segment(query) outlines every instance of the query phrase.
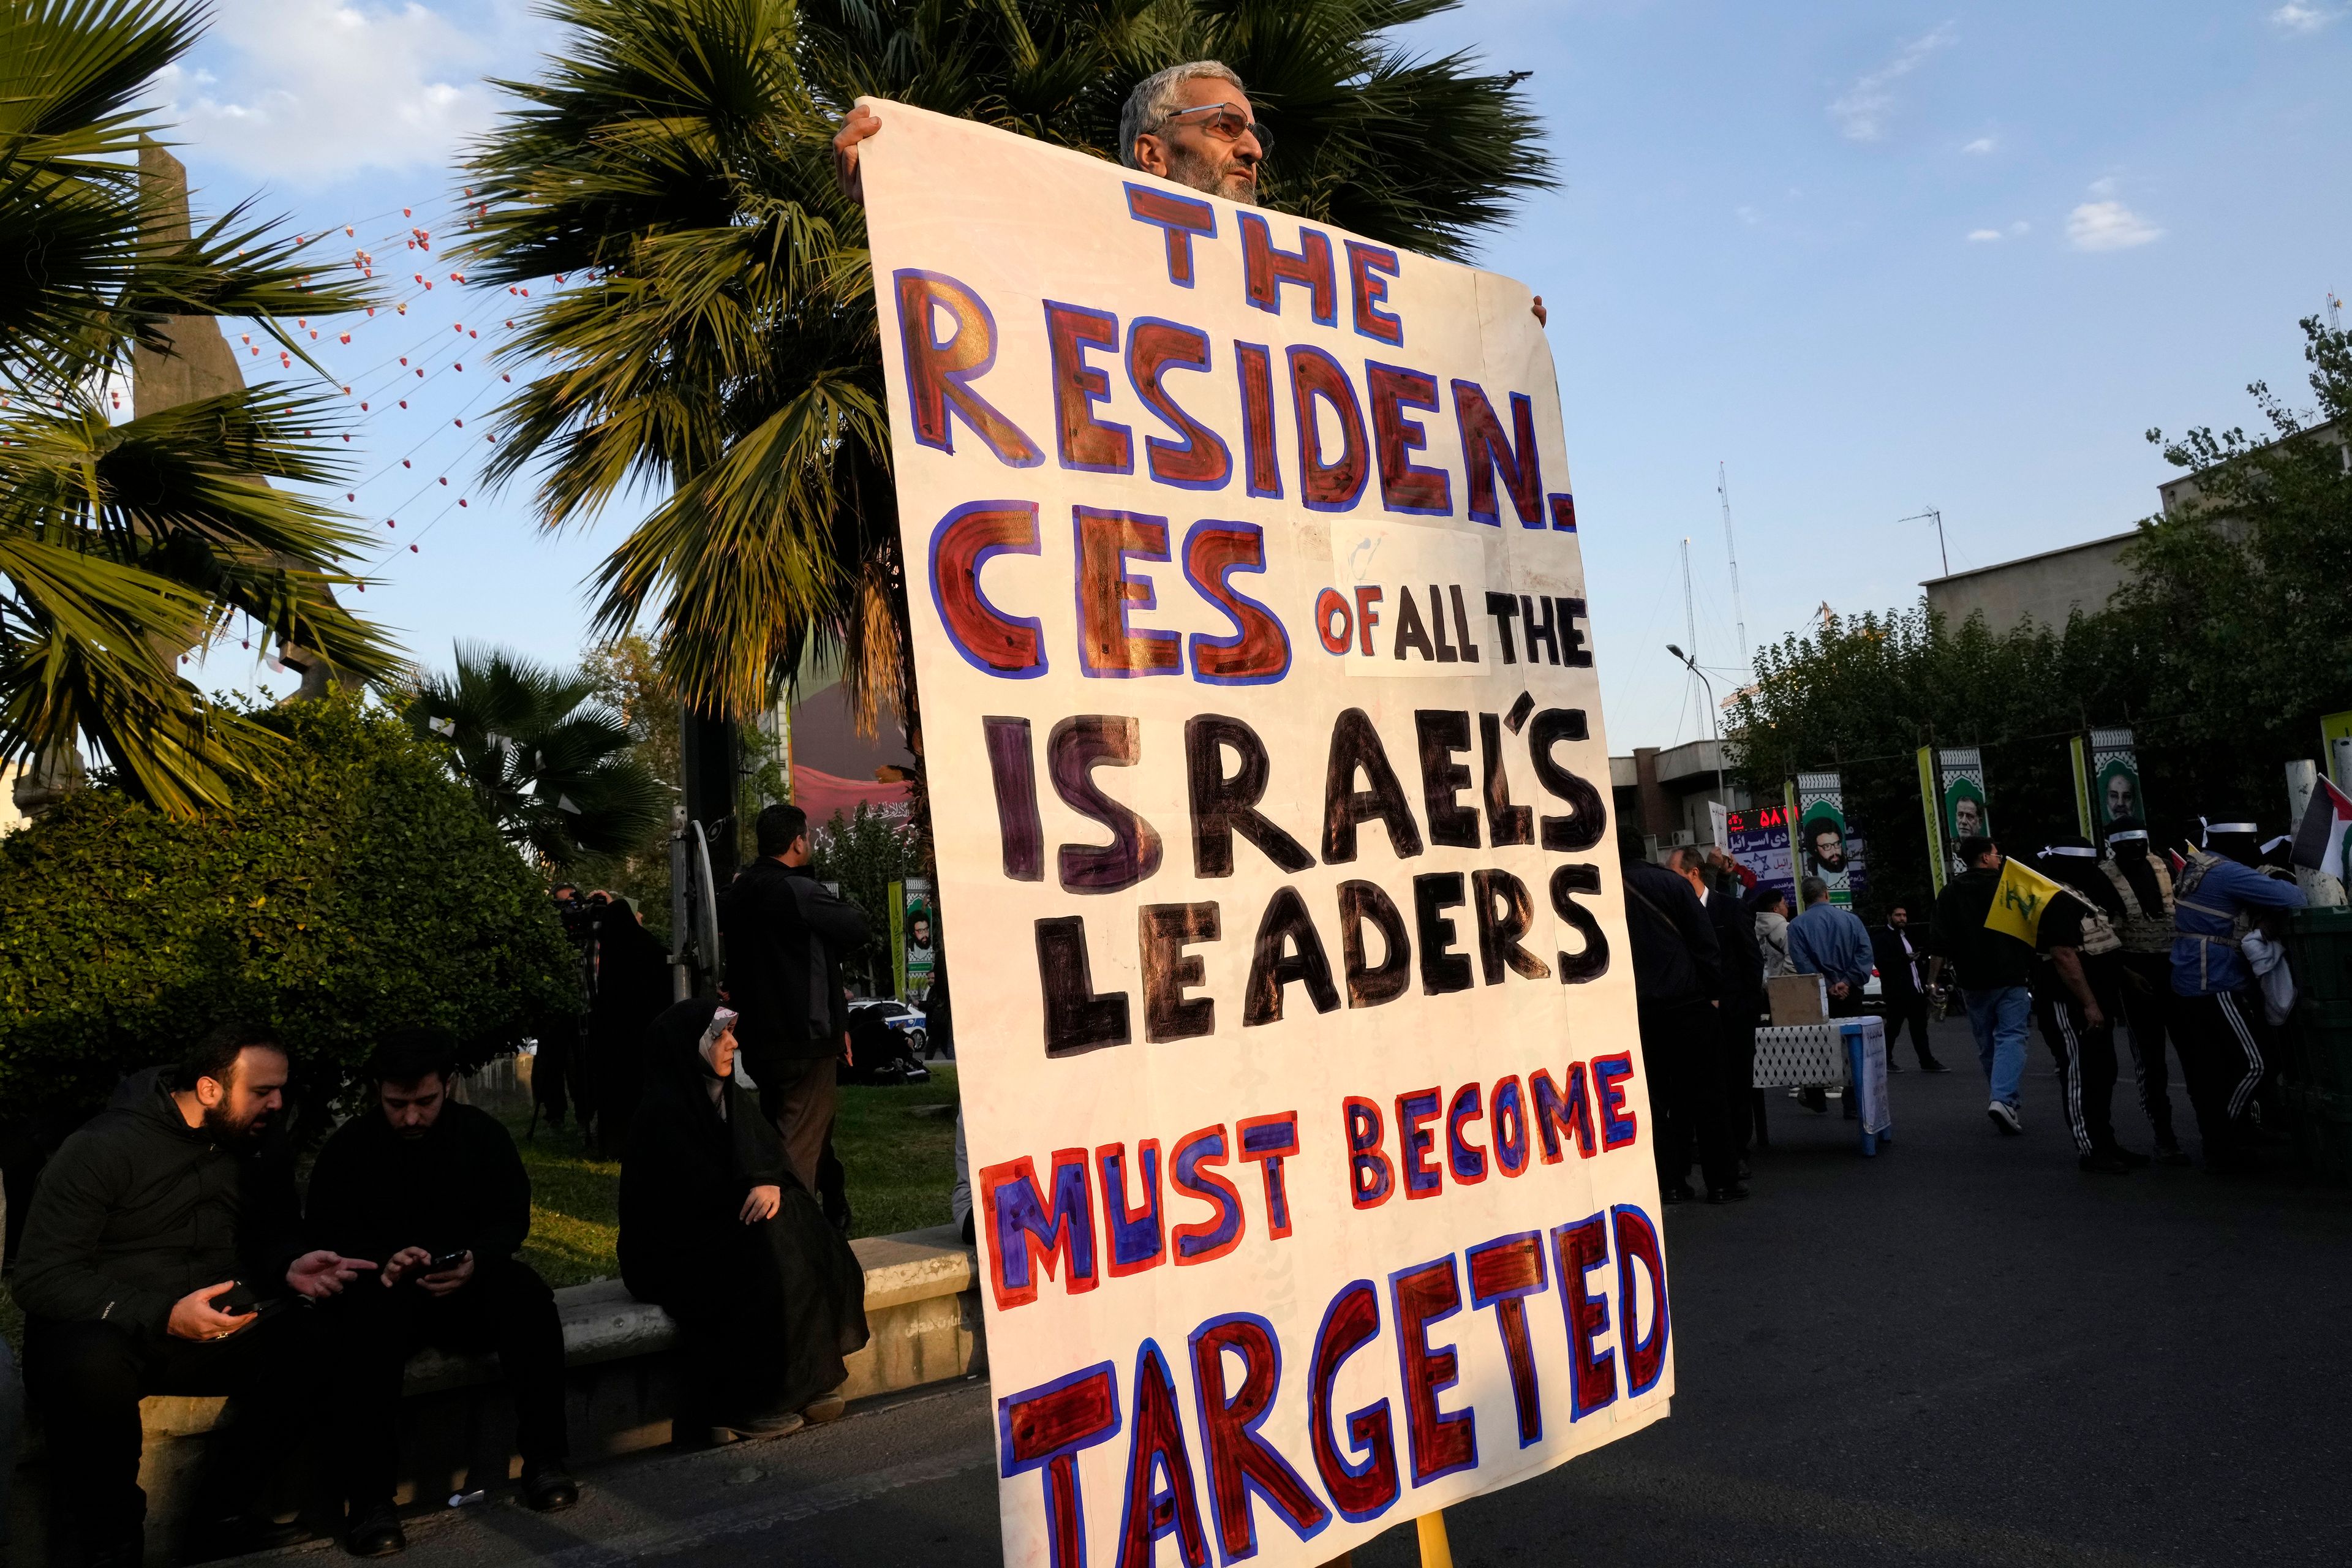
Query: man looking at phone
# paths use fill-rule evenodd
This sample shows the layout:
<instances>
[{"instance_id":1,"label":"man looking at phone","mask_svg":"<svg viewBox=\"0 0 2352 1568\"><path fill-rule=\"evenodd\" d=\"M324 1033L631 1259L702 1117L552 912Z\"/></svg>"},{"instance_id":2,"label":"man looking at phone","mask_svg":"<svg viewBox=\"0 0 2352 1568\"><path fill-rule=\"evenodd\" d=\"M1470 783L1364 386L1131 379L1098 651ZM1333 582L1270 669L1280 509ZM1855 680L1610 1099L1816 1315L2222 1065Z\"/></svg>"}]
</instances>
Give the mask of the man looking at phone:
<instances>
[{"instance_id":1,"label":"man looking at phone","mask_svg":"<svg viewBox=\"0 0 2352 1568\"><path fill-rule=\"evenodd\" d=\"M198 1518L214 1538L177 1555L217 1555L268 1544L272 1528L260 1508L307 1390L310 1314L287 1308L336 1295L375 1265L323 1249L301 1254L292 1161L281 1140L273 1140L289 1070L287 1053L265 1030L228 1024L205 1036L176 1068L152 1068L125 1079L108 1107L68 1140L44 1171L29 1214L12 1289L26 1316L27 1389L44 1411L52 1477L62 1515L91 1563L136 1565L143 1549L144 1495L136 1483L142 1439L139 1402L146 1394L230 1395L236 1415L209 1467Z\"/></svg>"},{"instance_id":2,"label":"man looking at phone","mask_svg":"<svg viewBox=\"0 0 2352 1568\"><path fill-rule=\"evenodd\" d=\"M530 1181L509 1133L488 1112L448 1099L454 1042L418 1028L387 1039L371 1068L372 1104L338 1130L318 1155L309 1192L308 1230L321 1243L380 1265L375 1282L348 1290L332 1313L331 1347L344 1488L350 1509L345 1547L356 1556L383 1556L404 1551L406 1542L394 1503L398 1474L397 1412L405 1362L420 1347L477 1352L495 1349L516 1410L523 1501L544 1511L576 1502L579 1489L565 1470L564 1347L551 1291L533 1270L515 1258L530 1227Z\"/></svg>"}]
</instances>

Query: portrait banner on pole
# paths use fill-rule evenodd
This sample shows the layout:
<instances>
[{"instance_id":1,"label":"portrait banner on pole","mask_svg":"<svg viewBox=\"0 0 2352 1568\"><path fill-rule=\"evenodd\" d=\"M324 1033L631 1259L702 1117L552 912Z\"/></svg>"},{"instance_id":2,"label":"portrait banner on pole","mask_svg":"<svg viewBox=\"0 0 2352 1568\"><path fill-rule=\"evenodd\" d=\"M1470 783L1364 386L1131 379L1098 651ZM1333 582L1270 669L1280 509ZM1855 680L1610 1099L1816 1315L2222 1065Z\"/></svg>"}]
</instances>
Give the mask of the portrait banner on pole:
<instances>
[{"instance_id":1,"label":"portrait banner on pole","mask_svg":"<svg viewBox=\"0 0 2352 1568\"><path fill-rule=\"evenodd\" d=\"M1851 908L1856 894L1867 891L1864 842L1852 830L1844 810L1841 775L1835 772L1808 772L1796 774L1784 788L1790 819L1796 824L1797 861L1802 875L1821 877L1827 885L1832 904Z\"/></svg>"},{"instance_id":2,"label":"portrait banner on pole","mask_svg":"<svg viewBox=\"0 0 2352 1568\"><path fill-rule=\"evenodd\" d=\"M1992 833L1981 753L1978 748L1921 748L1918 756L1923 801L1927 821L1931 870L1935 888L1939 892L1949 877L1967 868L1958 859L1957 841L1971 836L1989 836Z\"/></svg>"},{"instance_id":3,"label":"portrait banner on pole","mask_svg":"<svg viewBox=\"0 0 2352 1568\"><path fill-rule=\"evenodd\" d=\"M2147 822L2147 814L2133 731L2125 726L2090 729L2084 750L2084 793L2090 807L2090 828L2086 836L2099 842L2108 828L2126 819Z\"/></svg>"},{"instance_id":4,"label":"portrait banner on pole","mask_svg":"<svg viewBox=\"0 0 2352 1568\"><path fill-rule=\"evenodd\" d=\"M1322 1564L1402 1521L1529 1477L1664 1416L1674 1387L1673 1321L1584 581L1552 360L1525 287L982 126L885 102L862 159L942 915L958 921L958 1054L987 1331L1006 1561L1045 1568L1152 1561Z\"/></svg>"}]
</instances>

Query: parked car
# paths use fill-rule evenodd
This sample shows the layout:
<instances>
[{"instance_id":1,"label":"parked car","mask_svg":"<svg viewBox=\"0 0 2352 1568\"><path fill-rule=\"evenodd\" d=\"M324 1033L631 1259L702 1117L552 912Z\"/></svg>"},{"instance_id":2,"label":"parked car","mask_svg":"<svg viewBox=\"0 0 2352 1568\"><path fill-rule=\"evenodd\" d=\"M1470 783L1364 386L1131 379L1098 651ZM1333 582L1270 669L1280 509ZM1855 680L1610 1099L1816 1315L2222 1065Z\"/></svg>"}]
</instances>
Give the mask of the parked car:
<instances>
[{"instance_id":1,"label":"parked car","mask_svg":"<svg viewBox=\"0 0 2352 1568\"><path fill-rule=\"evenodd\" d=\"M904 1037L911 1053L920 1058L928 1044L928 1020L924 1013L902 1002L887 998L854 999L849 1005L853 1020L861 1013L871 1011L890 1029Z\"/></svg>"}]
</instances>

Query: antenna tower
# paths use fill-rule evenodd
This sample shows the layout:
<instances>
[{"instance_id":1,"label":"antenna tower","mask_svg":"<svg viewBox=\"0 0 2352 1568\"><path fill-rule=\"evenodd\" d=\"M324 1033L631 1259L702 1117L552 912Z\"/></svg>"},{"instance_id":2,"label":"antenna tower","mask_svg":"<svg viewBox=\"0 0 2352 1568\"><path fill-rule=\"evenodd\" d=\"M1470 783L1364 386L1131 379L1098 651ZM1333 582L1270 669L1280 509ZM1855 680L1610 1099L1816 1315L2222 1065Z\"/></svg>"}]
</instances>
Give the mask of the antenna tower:
<instances>
[{"instance_id":1,"label":"antenna tower","mask_svg":"<svg viewBox=\"0 0 2352 1568\"><path fill-rule=\"evenodd\" d=\"M1718 462L1718 492L1720 500L1732 597L1734 601L1735 617L1740 657L1749 658L1751 651L1745 627L1731 514L1727 495L1727 482L1724 463Z\"/></svg>"},{"instance_id":2,"label":"antenna tower","mask_svg":"<svg viewBox=\"0 0 2352 1568\"><path fill-rule=\"evenodd\" d=\"M1696 642L1690 568L1690 541L1686 535L1681 542L1682 569L1686 627L1685 646L1688 652L1690 661L1695 667L1698 658L1698 646ZM1697 716L1703 719L1706 716L1702 709ZM1698 700L1694 691L1695 707Z\"/></svg>"}]
</instances>

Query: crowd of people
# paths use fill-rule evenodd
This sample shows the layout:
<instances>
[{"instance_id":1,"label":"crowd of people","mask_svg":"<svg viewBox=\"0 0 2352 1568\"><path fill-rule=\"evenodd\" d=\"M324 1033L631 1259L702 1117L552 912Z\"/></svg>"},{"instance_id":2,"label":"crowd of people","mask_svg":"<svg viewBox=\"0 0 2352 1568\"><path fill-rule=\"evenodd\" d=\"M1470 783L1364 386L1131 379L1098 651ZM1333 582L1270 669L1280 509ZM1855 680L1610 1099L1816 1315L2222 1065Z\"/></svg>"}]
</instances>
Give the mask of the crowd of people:
<instances>
[{"instance_id":1,"label":"crowd of people","mask_svg":"<svg viewBox=\"0 0 2352 1568\"><path fill-rule=\"evenodd\" d=\"M319 1146L305 1185L287 1124L290 1056L268 1029L236 1022L211 1030L176 1063L135 1072L43 1167L16 1257L13 1293L26 1318L24 1386L45 1421L61 1563L137 1564L145 1550L140 1399L150 1394L228 1395L236 1415L211 1449L184 1556L215 1556L290 1540L329 1519L356 1556L400 1552L398 1407L407 1362L421 1348L496 1355L514 1407L521 1500L542 1511L570 1507L564 1341L552 1291L519 1256L531 1228L530 1182L512 1136L495 1116L452 1097L459 1043L445 1031L411 1027L381 1041L366 1071L362 1102ZM867 1341L862 1268L815 1195L830 1142L835 1062L848 1043L839 959L866 936L866 916L814 879L804 814L773 805L758 819L759 858L719 898L730 963L727 1001L681 1000L646 1020L626 1059L630 1103L622 1155L619 1249L625 1284L677 1321L679 1341L677 1432L689 1443L771 1435L840 1415L846 1359ZM0 1407L0 1479L12 1466L16 1411ZM328 1456L305 1477L298 1458Z\"/></svg>"},{"instance_id":2,"label":"crowd of people","mask_svg":"<svg viewBox=\"0 0 2352 1568\"><path fill-rule=\"evenodd\" d=\"M2124 818L2096 845L2084 836L2055 836L2030 864L2058 889L2037 911L2031 942L1990 923L2006 859L1991 838L1970 835L1954 846L1962 866L1937 897L1923 940L1900 901L1874 928L1834 900L1825 879L1809 875L1797 883L1801 910L1791 917L1785 896L1718 848L1675 847L1655 864L1630 853L1623 868L1641 1037L1652 1079L1658 1173L1664 1202L1745 1200L1765 1101L1753 1086L1757 1028L1767 1015L1766 983L1781 974L1814 975L1829 1018L1863 1015L1874 980L1888 1072L1903 1072L1895 1049L1906 1031L1919 1071L1947 1073L1929 1039L1929 1018L1955 1006L1966 1014L1989 1087L1988 1119L2003 1136L2022 1133L2028 1028L2037 1023L2054 1063L2062 1109L2084 1173L2118 1175L2152 1163L2189 1164L2173 1129L2167 1044L2179 1055L2209 1170L2248 1170L2263 1144L2284 1141L2277 1097L2278 1031L2294 1002L2279 938L2282 917L2305 901L2283 858L2284 839L2262 840L2251 818L2206 821L2168 852L2158 852L2143 822ZM2128 1148L2114 1128L2117 1025L2125 1029L2153 1149ZM1806 1108L1826 1110L1826 1086L1797 1091Z\"/></svg>"},{"instance_id":3,"label":"crowd of people","mask_svg":"<svg viewBox=\"0 0 2352 1568\"><path fill-rule=\"evenodd\" d=\"M2249 816L2201 822L2168 851L2158 852L2143 821L2126 817L2105 831L2103 848L2083 836L2055 836L2031 864L2062 889L2041 912L2032 943L1986 923L2001 887L2003 858L1996 842L1981 835L1960 839L1955 848L1965 867L1937 897L1930 939L1929 984L1941 986L1946 970L1966 1011L1990 1090L1987 1116L2003 1135L2021 1133L2029 1018L2037 1023L2057 1067L2064 1116L2084 1173L2119 1175L2150 1163L2189 1164L2173 1129L2166 1046L2178 1054L2208 1170L2226 1173L2252 1168L2262 1144L2285 1141L2278 1099L2278 1030L2293 1004L2292 984L2278 939L2283 917L2306 901L2282 854L2284 839L2263 841ZM2122 1143L2113 1124L2117 1022L2124 1026L2153 1147L2146 1153Z\"/></svg>"}]
</instances>

